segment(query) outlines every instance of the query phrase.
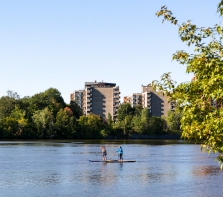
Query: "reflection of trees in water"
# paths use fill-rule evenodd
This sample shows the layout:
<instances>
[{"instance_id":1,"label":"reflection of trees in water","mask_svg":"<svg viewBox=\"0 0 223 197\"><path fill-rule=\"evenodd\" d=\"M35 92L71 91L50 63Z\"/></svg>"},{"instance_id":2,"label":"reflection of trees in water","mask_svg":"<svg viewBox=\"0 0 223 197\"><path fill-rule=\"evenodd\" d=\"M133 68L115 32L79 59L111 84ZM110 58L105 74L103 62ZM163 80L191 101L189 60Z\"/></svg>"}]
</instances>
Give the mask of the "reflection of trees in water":
<instances>
[{"instance_id":1,"label":"reflection of trees in water","mask_svg":"<svg viewBox=\"0 0 223 197\"><path fill-rule=\"evenodd\" d=\"M124 164L120 163L114 163L116 164L110 163L102 162L98 165L101 165L101 168L98 168L97 170L85 173L85 175L83 176L87 177L88 181L92 183L99 184L102 186L107 186L115 184L121 181L122 181L124 175L125 177L129 176L124 172ZM119 165L114 168L112 167L115 167L111 165Z\"/></svg>"},{"instance_id":2,"label":"reflection of trees in water","mask_svg":"<svg viewBox=\"0 0 223 197\"><path fill-rule=\"evenodd\" d=\"M202 167L197 167L192 170L192 173L196 176L201 176L212 175L216 175L220 173L223 173L222 169L221 171L219 167L215 166L200 166Z\"/></svg>"},{"instance_id":3,"label":"reflection of trees in water","mask_svg":"<svg viewBox=\"0 0 223 197\"><path fill-rule=\"evenodd\" d=\"M175 168L173 168L175 167L171 164L164 163L166 162L162 160L163 164L162 162L161 166L157 160L155 166L150 164L145 168L147 171L147 173L142 172L145 170L140 170L139 168L139 173L138 177L140 177L138 181L139 181L142 183L152 184L161 183L167 183L174 182L179 174L179 170Z\"/></svg>"}]
</instances>

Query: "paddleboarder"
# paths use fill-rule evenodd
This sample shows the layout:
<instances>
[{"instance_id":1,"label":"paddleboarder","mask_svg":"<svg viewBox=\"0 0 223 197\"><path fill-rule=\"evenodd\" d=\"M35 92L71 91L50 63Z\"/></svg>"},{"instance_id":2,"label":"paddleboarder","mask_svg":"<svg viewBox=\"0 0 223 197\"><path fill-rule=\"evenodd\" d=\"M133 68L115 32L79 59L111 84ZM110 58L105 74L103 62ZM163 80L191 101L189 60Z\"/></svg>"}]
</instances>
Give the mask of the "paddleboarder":
<instances>
[{"instance_id":1,"label":"paddleboarder","mask_svg":"<svg viewBox=\"0 0 223 197\"><path fill-rule=\"evenodd\" d=\"M107 160L107 152L105 146L100 146L102 153L102 160L105 161Z\"/></svg>"},{"instance_id":2,"label":"paddleboarder","mask_svg":"<svg viewBox=\"0 0 223 197\"><path fill-rule=\"evenodd\" d=\"M118 152L119 156L119 159L122 160L123 160L123 150L121 146L119 146L119 149L115 152Z\"/></svg>"}]
</instances>

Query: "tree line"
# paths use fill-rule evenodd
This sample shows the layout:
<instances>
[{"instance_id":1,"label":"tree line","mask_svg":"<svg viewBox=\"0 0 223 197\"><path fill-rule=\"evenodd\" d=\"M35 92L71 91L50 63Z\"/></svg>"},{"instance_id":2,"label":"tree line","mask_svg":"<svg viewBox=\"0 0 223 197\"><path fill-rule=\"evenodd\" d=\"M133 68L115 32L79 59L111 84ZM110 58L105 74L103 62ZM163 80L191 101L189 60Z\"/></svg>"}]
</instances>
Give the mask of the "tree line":
<instances>
[{"instance_id":1,"label":"tree line","mask_svg":"<svg viewBox=\"0 0 223 197\"><path fill-rule=\"evenodd\" d=\"M129 138L130 135L135 134L154 134L158 135L168 133L180 134L180 121L181 113L175 112L169 112L167 117L154 117L149 115L147 108L143 108L139 105L133 107L129 104L124 103L119 105L116 121L112 120L111 114L108 114L107 119L103 119L99 115L91 114L87 116L83 115L82 110L75 101L71 101L70 104L66 104L59 91L54 88L49 88L48 90L34 95L35 96L21 98L15 91L7 91L7 95L0 98L0 138L5 139L48 139L52 138L57 139L70 139L74 138L79 139L83 139L118 138Z\"/></svg>"}]
</instances>

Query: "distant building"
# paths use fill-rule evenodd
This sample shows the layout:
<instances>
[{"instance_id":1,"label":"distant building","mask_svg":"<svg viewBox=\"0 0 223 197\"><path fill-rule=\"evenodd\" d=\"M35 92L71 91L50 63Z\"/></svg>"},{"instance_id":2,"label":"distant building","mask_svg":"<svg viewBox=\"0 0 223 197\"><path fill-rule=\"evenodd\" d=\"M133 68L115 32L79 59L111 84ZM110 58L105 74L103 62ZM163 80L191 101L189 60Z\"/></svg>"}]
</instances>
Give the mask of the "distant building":
<instances>
[{"instance_id":1,"label":"distant building","mask_svg":"<svg viewBox=\"0 0 223 197\"><path fill-rule=\"evenodd\" d=\"M141 89L141 93L134 93L129 96L125 96L124 99L124 103L130 103L132 107L133 107L137 105L141 105L143 108L147 107L149 111L149 113L153 116L157 116L162 117L160 116L167 115L168 110L174 110L175 108L175 103L173 102L169 102L167 101L167 97L161 93L159 93L153 90L151 86L144 86L142 85Z\"/></svg>"},{"instance_id":2,"label":"distant building","mask_svg":"<svg viewBox=\"0 0 223 197\"><path fill-rule=\"evenodd\" d=\"M117 111L120 103L120 96L119 87L114 83L100 82L94 81L96 82L85 82L85 86L84 90L75 91L75 92L71 94L71 100L75 100L82 109L84 114L87 115L91 113L99 115L103 118L107 118L109 112L114 120L115 119L117 115Z\"/></svg>"},{"instance_id":3,"label":"distant building","mask_svg":"<svg viewBox=\"0 0 223 197\"><path fill-rule=\"evenodd\" d=\"M79 106L81 108L83 108L83 100L84 90L76 90L75 92L70 95L70 99L71 101L75 101Z\"/></svg>"},{"instance_id":4,"label":"distant building","mask_svg":"<svg viewBox=\"0 0 223 197\"><path fill-rule=\"evenodd\" d=\"M132 107L136 106L137 105L142 105L142 94L140 93L134 93L128 96L124 97L124 103L130 103Z\"/></svg>"}]
</instances>

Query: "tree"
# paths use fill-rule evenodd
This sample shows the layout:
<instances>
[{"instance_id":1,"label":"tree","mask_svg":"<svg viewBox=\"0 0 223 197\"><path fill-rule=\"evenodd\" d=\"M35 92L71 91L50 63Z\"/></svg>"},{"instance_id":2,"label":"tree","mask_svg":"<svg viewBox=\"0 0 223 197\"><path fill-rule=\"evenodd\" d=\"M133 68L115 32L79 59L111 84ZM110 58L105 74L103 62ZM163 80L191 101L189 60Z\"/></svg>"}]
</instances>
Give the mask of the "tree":
<instances>
[{"instance_id":1,"label":"tree","mask_svg":"<svg viewBox=\"0 0 223 197\"><path fill-rule=\"evenodd\" d=\"M11 114L10 113L14 110L16 104L20 103L19 102L20 97L19 96L16 92L12 91L7 90L9 91L7 91L7 96L4 96L0 98L0 118L7 117Z\"/></svg>"},{"instance_id":2,"label":"tree","mask_svg":"<svg viewBox=\"0 0 223 197\"><path fill-rule=\"evenodd\" d=\"M28 123L28 119L25 118L26 114L24 110L22 110L17 106L15 106L15 109L11 112L10 117L16 120L18 124L17 133L18 136L22 136L23 132L24 132L25 128L26 127Z\"/></svg>"},{"instance_id":3,"label":"tree","mask_svg":"<svg viewBox=\"0 0 223 197\"><path fill-rule=\"evenodd\" d=\"M164 120L162 118L154 116L152 116L151 118L150 116L149 123L149 128L148 130L150 134L152 134L159 135L163 133L164 129Z\"/></svg>"},{"instance_id":4,"label":"tree","mask_svg":"<svg viewBox=\"0 0 223 197\"><path fill-rule=\"evenodd\" d=\"M117 119L120 121L124 120L126 116L130 115L134 115L132 114L133 112L133 110L130 104L128 103L124 103L120 104L120 105L117 112Z\"/></svg>"},{"instance_id":5,"label":"tree","mask_svg":"<svg viewBox=\"0 0 223 197\"><path fill-rule=\"evenodd\" d=\"M98 115L92 114L91 114L87 116L88 120L87 124L88 126L88 128L90 132L90 138L99 138L103 137L101 135L101 133L104 129L103 119Z\"/></svg>"},{"instance_id":6,"label":"tree","mask_svg":"<svg viewBox=\"0 0 223 197\"><path fill-rule=\"evenodd\" d=\"M75 136L76 130L76 120L71 109L67 107L65 109L61 109L57 114L56 119L57 137L68 138L73 138Z\"/></svg>"},{"instance_id":7,"label":"tree","mask_svg":"<svg viewBox=\"0 0 223 197\"><path fill-rule=\"evenodd\" d=\"M18 136L18 131L19 133L18 129L19 128L18 126L18 121L14 118L10 117L7 117L0 119L0 137L3 138L17 138Z\"/></svg>"},{"instance_id":8,"label":"tree","mask_svg":"<svg viewBox=\"0 0 223 197\"><path fill-rule=\"evenodd\" d=\"M123 120L118 120L115 124L115 129L122 132L120 136L120 132L119 135L119 136L123 137L127 137L128 138L131 133L133 129L133 121L132 123L133 116L131 115L126 115Z\"/></svg>"},{"instance_id":9,"label":"tree","mask_svg":"<svg viewBox=\"0 0 223 197\"><path fill-rule=\"evenodd\" d=\"M147 107L146 107L142 110L141 117L141 133L149 133L149 112Z\"/></svg>"},{"instance_id":10,"label":"tree","mask_svg":"<svg viewBox=\"0 0 223 197\"><path fill-rule=\"evenodd\" d=\"M105 129L105 125L103 124L103 120L100 116L93 114L91 114L87 116L81 116L78 121L79 123L78 137L85 138L101 138L101 132Z\"/></svg>"},{"instance_id":11,"label":"tree","mask_svg":"<svg viewBox=\"0 0 223 197\"><path fill-rule=\"evenodd\" d=\"M72 110L74 115L76 118L76 119L80 119L78 118L83 115L82 109L80 108L78 104L74 101L70 101L70 105L68 105L71 110Z\"/></svg>"},{"instance_id":12,"label":"tree","mask_svg":"<svg viewBox=\"0 0 223 197\"><path fill-rule=\"evenodd\" d=\"M219 153L217 159L221 162L223 162L223 101L223 47L222 43L223 35L223 27L219 25L215 25L212 27L202 27L200 28L193 24L189 20L185 23L179 24L176 18L166 6L162 6L160 11L156 13L158 17L162 16L164 21L169 21L179 27L179 35L182 42L186 42L188 46L194 46L194 54L190 54L184 51L178 51L173 55L173 59L186 66L186 72L194 74L194 77L192 81L180 84L175 86L174 82L170 77L170 73L164 74L161 78L161 82L155 81L152 82L153 87L164 92L173 100L177 101L177 108L183 112L181 120L182 137L186 139L200 141L201 139L203 149L209 152ZM222 16L223 14L223 0L221 0L217 8L218 13Z\"/></svg>"},{"instance_id":13,"label":"tree","mask_svg":"<svg viewBox=\"0 0 223 197\"><path fill-rule=\"evenodd\" d=\"M65 103L63 98L62 97L60 91L55 88L51 88L47 89L44 93L43 91L43 95L46 100L48 108L51 110L54 115L56 115L60 110L61 109L65 107Z\"/></svg>"},{"instance_id":14,"label":"tree","mask_svg":"<svg viewBox=\"0 0 223 197\"><path fill-rule=\"evenodd\" d=\"M132 122L132 129L136 132L140 134L142 134L143 130L142 132L141 121L141 116L137 115L135 115L134 117L133 115Z\"/></svg>"},{"instance_id":15,"label":"tree","mask_svg":"<svg viewBox=\"0 0 223 197\"><path fill-rule=\"evenodd\" d=\"M110 113L109 112L107 117L106 124L107 122L106 127L106 131L105 129L106 132L101 134L105 137L108 135L111 135L114 139L115 135L115 129L113 129L113 125L114 123L112 119L112 117Z\"/></svg>"},{"instance_id":16,"label":"tree","mask_svg":"<svg viewBox=\"0 0 223 197\"><path fill-rule=\"evenodd\" d=\"M140 116L141 114L143 109L142 105L139 105L139 104L135 106L134 105L133 110L134 116Z\"/></svg>"},{"instance_id":17,"label":"tree","mask_svg":"<svg viewBox=\"0 0 223 197\"><path fill-rule=\"evenodd\" d=\"M65 107L65 103L62 97L60 92L56 89L54 88L50 88L45 91L37 94L36 94L30 98L29 97L28 103L29 101L29 109L28 109L32 115L36 110L42 110L47 107L52 112L54 117L56 117L57 112L58 112Z\"/></svg>"},{"instance_id":18,"label":"tree","mask_svg":"<svg viewBox=\"0 0 223 197\"><path fill-rule=\"evenodd\" d=\"M81 138L85 138L89 135L87 133L88 129L87 120L88 122L88 117L84 115L82 115L78 120L78 125L79 129L78 127L77 137Z\"/></svg>"},{"instance_id":19,"label":"tree","mask_svg":"<svg viewBox=\"0 0 223 197\"><path fill-rule=\"evenodd\" d=\"M53 119L52 113L47 107L42 110L39 110L35 111L33 117L32 117L35 124L37 128L39 133L38 132L38 137L44 138L49 137L52 135L52 131Z\"/></svg>"},{"instance_id":20,"label":"tree","mask_svg":"<svg viewBox=\"0 0 223 197\"><path fill-rule=\"evenodd\" d=\"M167 118L166 116L165 118L167 125L168 130L172 131L173 133L174 131L179 133L181 129L180 130L181 125L180 120L181 122L182 114L182 113L178 111L179 110L173 111L169 110L167 114Z\"/></svg>"}]
</instances>

